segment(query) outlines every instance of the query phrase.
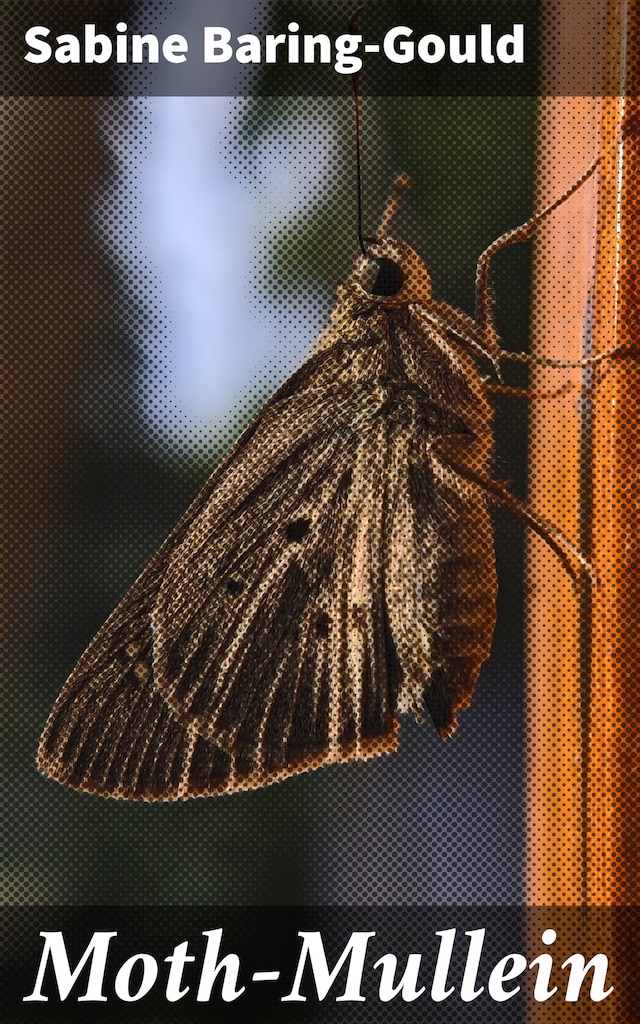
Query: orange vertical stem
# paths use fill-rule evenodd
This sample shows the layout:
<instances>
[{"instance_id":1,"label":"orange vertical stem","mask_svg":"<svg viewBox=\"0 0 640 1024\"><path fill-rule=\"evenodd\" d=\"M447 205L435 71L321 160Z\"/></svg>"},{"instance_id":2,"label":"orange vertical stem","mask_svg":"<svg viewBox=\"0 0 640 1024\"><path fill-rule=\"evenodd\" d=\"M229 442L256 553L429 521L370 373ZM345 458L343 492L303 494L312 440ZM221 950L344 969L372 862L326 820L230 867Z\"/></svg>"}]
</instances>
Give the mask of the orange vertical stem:
<instances>
[{"instance_id":1,"label":"orange vertical stem","mask_svg":"<svg viewBox=\"0 0 640 1024\"><path fill-rule=\"evenodd\" d=\"M542 101L540 137L540 206L559 190L549 182L560 179L560 191L583 171L595 149L601 156L598 193L584 189L563 206L541 236L537 247L534 331L537 352L572 359L592 353L618 352L594 373L591 389L555 402L533 402L531 503L586 550L600 581L581 602L536 539L530 543L528 778L527 904L619 908L640 905L640 866L638 859L640 788L640 297L640 197L637 181L640 140L640 12L633 0L603 0L584 5L569 1L549 10L547 88L553 94L554 52L582 54L581 29L591 33L591 65L602 70L601 100L569 96ZM586 952L604 948L610 957L616 1000L583 1007L584 1020L631 1023L640 1019L631 991L637 980L637 959L631 918L584 916L579 940ZM529 1021L571 1020L566 1005L530 1005ZM544 371L535 390L549 390L549 371ZM602 24L608 25L599 51L595 42ZM534 940L536 915L532 913L530 936Z\"/></svg>"},{"instance_id":2,"label":"orange vertical stem","mask_svg":"<svg viewBox=\"0 0 640 1024\"><path fill-rule=\"evenodd\" d=\"M566 572L542 541L529 537L527 632L528 694L528 809L527 904L573 906L584 903L585 889L583 738L585 725L583 672L584 662L582 601ZM585 333L593 288L596 245L597 180L592 179L555 212L537 234L534 279L533 344L535 354L579 361L585 353ZM532 388L538 394L552 393L569 380L574 385L558 397L531 401L530 505L549 522L558 526L577 547L584 548L582 532L583 405L581 370L562 372L546 367L533 375ZM592 98L554 97L542 103L537 206L541 207L560 194L584 172L598 152L600 103Z\"/></svg>"},{"instance_id":3,"label":"orange vertical stem","mask_svg":"<svg viewBox=\"0 0 640 1024\"><path fill-rule=\"evenodd\" d=\"M638 170L640 155L640 18L637 4L619 4L617 8L610 66L614 70L616 51L626 54L617 64L624 69L624 81L610 81L611 96L605 103L603 123L603 163L601 197L601 229L598 261L596 335L598 350L605 351L624 345L636 354L609 362L594 405L592 477L592 557L601 581L592 601L592 626L587 843L589 902L596 904L640 905L640 875L638 859L640 788L640 449L640 197L638 193Z\"/></svg>"},{"instance_id":4,"label":"orange vertical stem","mask_svg":"<svg viewBox=\"0 0 640 1024\"><path fill-rule=\"evenodd\" d=\"M634 626L639 617L640 579L639 383L637 357L616 357L595 374L589 420L579 391L556 402L535 401L532 416L531 503L589 552L600 582L582 608L567 579L536 538L531 541L529 629L530 736L528 901L532 904L599 905L638 903L639 874L636 856L638 791L637 680L640 676L640 637ZM603 353L621 346L638 349L638 308L640 200L637 187L640 111L639 53L631 44L640 37L637 6L617 2L605 4L609 30L608 47L600 57L607 75L605 103L582 97L555 98L542 102L540 159L541 205L581 174L597 148L601 153L594 316L592 309L596 195L588 185L560 209L538 241L534 330L537 352L574 360L587 353L591 333L594 352ZM574 51L582 52L576 26L588 29L586 16L568 26ZM550 370L536 380L536 390L551 390ZM565 16L575 4L563 5ZM595 3L588 11L598 17Z\"/></svg>"}]
</instances>

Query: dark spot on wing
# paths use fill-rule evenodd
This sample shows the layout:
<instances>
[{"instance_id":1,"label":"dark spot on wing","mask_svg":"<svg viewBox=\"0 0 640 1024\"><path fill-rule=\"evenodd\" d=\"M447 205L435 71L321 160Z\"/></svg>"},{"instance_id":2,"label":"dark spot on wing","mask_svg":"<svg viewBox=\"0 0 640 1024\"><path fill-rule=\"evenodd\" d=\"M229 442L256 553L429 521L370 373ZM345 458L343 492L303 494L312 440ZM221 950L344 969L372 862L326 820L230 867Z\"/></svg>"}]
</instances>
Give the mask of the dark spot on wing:
<instances>
[{"instance_id":1,"label":"dark spot on wing","mask_svg":"<svg viewBox=\"0 0 640 1024\"><path fill-rule=\"evenodd\" d=\"M310 524L309 520L301 518L293 521L286 526L285 531L286 540L293 542L299 542L308 531Z\"/></svg>"},{"instance_id":2,"label":"dark spot on wing","mask_svg":"<svg viewBox=\"0 0 640 1024\"><path fill-rule=\"evenodd\" d=\"M316 634L324 638L329 638L330 618L326 612L322 612L318 617L316 621Z\"/></svg>"}]
</instances>

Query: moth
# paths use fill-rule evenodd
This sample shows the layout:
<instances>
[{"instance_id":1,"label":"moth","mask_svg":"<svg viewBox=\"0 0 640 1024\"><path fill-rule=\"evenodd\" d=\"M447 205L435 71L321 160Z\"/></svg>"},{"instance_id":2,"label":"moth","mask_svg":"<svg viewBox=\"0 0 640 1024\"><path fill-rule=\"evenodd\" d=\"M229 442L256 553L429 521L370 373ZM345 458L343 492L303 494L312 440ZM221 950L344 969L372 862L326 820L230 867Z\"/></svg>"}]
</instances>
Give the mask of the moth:
<instances>
[{"instance_id":1,"label":"moth","mask_svg":"<svg viewBox=\"0 0 640 1024\"><path fill-rule=\"evenodd\" d=\"M443 739L455 731L458 713L468 706L481 666L489 657L495 621L497 583L489 506L494 501L512 510L547 540L575 579L588 569L578 550L514 498L492 475L492 406L480 363L487 360L498 373L502 358L528 358L502 350L493 321L489 283L490 260L498 250L529 237L537 225L593 173L593 166L568 192L523 225L499 237L478 259L475 317L433 297L429 273L414 249L387 236L388 223L407 180L398 179L378 236L367 240L348 280L339 288L329 323L306 360L256 416L82 656L62 690L43 732L38 759L41 771L66 785L100 795L138 800L168 800L249 790L319 766L384 754L397 748L401 714L430 718Z\"/></svg>"}]
</instances>

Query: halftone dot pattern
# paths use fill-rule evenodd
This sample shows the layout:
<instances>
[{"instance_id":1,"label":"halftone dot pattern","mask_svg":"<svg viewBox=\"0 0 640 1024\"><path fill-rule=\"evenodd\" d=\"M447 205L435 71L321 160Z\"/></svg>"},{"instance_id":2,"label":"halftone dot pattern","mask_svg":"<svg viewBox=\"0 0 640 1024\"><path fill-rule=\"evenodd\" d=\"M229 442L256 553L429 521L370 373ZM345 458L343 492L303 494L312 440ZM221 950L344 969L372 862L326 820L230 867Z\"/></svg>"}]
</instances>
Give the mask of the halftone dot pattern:
<instances>
[{"instance_id":1,"label":"halftone dot pattern","mask_svg":"<svg viewBox=\"0 0 640 1024\"><path fill-rule=\"evenodd\" d=\"M8 708L10 785L5 840L8 903L205 903L514 904L522 901L525 852L522 581L521 535L516 524L497 512L500 595L496 640L469 713L462 716L458 737L441 745L430 726L403 721L398 752L366 762L327 768L268 789L221 799L163 806L116 804L56 788L36 775L33 762L38 735L61 682L86 643L192 498L210 467L283 377L282 354L274 345L273 363L220 437L187 455L159 416L150 429L147 404L161 410L170 403L165 343L173 327L146 242L137 233L140 182L136 169L152 127L142 101L31 100L12 104L13 244L15 364L9 383L16 456L11 478L17 510L11 523L8 571L16 586L7 642L16 694ZM414 182L391 232L414 245L433 274L435 295L472 312L474 258L496 236L531 213L533 101L447 97L436 100L364 101L365 222L374 233L394 173L408 171ZM329 164L326 198L268 230L269 242L261 240L248 292L255 305L281 303L285 321L294 291L308 287L309 320L330 307L330 285L345 275L353 249L354 186L341 151L349 136L350 102L288 98L239 105L235 143L228 142L230 165L240 177L253 171L256 136L266 128L285 137L296 117L332 119L341 150ZM496 318L506 346L526 348L528 279L526 250L500 255L496 271ZM496 476L524 495L526 411L499 398ZM565 500L553 520L564 529L576 512L574 500ZM313 341L303 322L294 346ZM554 640L562 648L564 626L557 619ZM517 182L505 202L502 181ZM274 159L289 160L286 144Z\"/></svg>"},{"instance_id":2,"label":"halftone dot pattern","mask_svg":"<svg viewBox=\"0 0 640 1024\"><path fill-rule=\"evenodd\" d=\"M13 695L7 707L9 781L4 832L5 899L17 903L140 902L298 902L300 851L308 843L295 806L295 792L270 790L276 801L249 793L245 802L221 801L213 820L204 803L158 808L107 804L64 791L38 777L34 762L37 739L51 703L51 680L62 680L88 639L188 503L210 463L177 468L162 434L150 439L140 404L141 394L161 407L166 402L163 339L167 323L153 268L136 230L140 193L136 167L147 143L144 104L134 100L14 100L7 115L12 192L8 223L11 261L9 325L15 340L9 352L7 431L13 446L9 483L15 510L5 533L6 571L12 590L4 652ZM289 829L295 829L302 844L291 852ZM140 511L137 524L130 519L131 509ZM159 875L155 857L163 850Z\"/></svg>"},{"instance_id":3,"label":"halftone dot pattern","mask_svg":"<svg viewBox=\"0 0 640 1024\"><path fill-rule=\"evenodd\" d=\"M637 116L636 100L605 99L600 105L587 97L546 100L541 106L539 208L578 179L597 155L601 159L596 175L563 205L539 234L534 287L533 340L535 353L569 361L601 356L599 365L565 372L572 386L550 407L539 406L532 412L530 500L550 522L558 523L588 558L598 579L577 593L537 541L531 543L527 581L530 608L526 639L529 663L526 712L527 782L527 845L525 897L529 904L637 906L638 791L635 783L638 745L636 729L638 640L635 625L640 575L637 558L638 515L637 468L637 142L626 145L627 130ZM630 95L637 95L637 26L620 22L614 6L594 5L586 19L570 29L561 19L550 19L543 46L548 55L541 86L551 92L571 69L555 59L570 38L572 59L589 60L603 74L603 90L617 89L622 64ZM633 925L608 922L599 940L608 946L612 963L619 965L621 990L628 995ZM566 947L574 947L592 926L567 916ZM544 392L558 376L552 369L541 369L534 386ZM637 1019L637 1001L631 996L620 1019ZM603 24L609 15L608 38Z\"/></svg>"},{"instance_id":4,"label":"halftone dot pattern","mask_svg":"<svg viewBox=\"0 0 640 1024\"><path fill-rule=\"evenodd\" d=\"M255 413L291 370L291 348L300 362L308 353L310 345L308 323L324 325L335 293L332 278L319 286L320 276L345 272L352 254L352 240L339 218L335 218L333 202L343 211L353 205L353 184L345 179L345 139L353 123L349 98L314 97L254 99L240 100L226 146L228 164L235 177L244 181L247 189L259 195L265 210L264 233L252 261L252 271L246 285L246 300L256 310L269 310L274 329L287 340L284 348L271 353L254 400L241 413ZM333 197L311 192L317 166L322 168L323 181L341 183ZM267 191L275 169L277 190L288 193L283 216L282 203ZM301 155L298 133L309 139L309 149ZM329 252L319 250L319 243L328 244ZM315 125L314 134L309 134L308 125ZM287 172L278 181L278 173Z\"/></svg>"},{"instance_id":5,"label":"halftone dot pattern","mask_svg":"<svg viewBox=\"0 0 640 1024\"><path fill-rule=\"evenodd\" d=\"M472 716L464 716L457 739L441 745L429 725L417 726L407 717L397 754L364 763L325 769L272 788L227 799L150 807L97 800L60 789L38 777L32 765L38 735L57 689L86 642L186 506L213 460L211 444L189 456L161 427L150 428L144 405L169 403L165 339L173 327L145 241L136 228L142 193L139 166L152 124L142 101L33 101L18 117L47 124L45 219L38 236L23 235L22 246L46 239L44 266L51 281L52 235L47 219L54 216L75 236L53 268L77 288L60 313L60 347L47 334L41 378L57 382L61 397L57 420L41 432L47 460L54 440L67 469L56 481L41 473L39 505L46 505L53 487L62 488L57 515L62 526L41 531L44 565L21 567L26 578L45 581L27 596L33 631L12 650L22 684L14 711L13 777L7 835L12 837L8 900L20 902L298 902L317 898L328 903L518 902L522 850L520 681L517 626L501 651L499 645L479 687ZM468 309L473 299L473 258L494 235L528 214L527 188L495 225L494 193L472 222L454 191L443 204L426 181L446 179L458 161L471 158L479 114L491 138L492 164L500 164L498 125L511 117L511 132L502 132L503 158L515 162L512 135L531 122L531 102L441 100L364 103L365 231L375 231L391 180L400 169L413 173L414 181L393 231L411 241L432 266L436 293ZM323 205L296 215L305 243L290 241L297 226L275 225L259 259L250 291L256 304L283 300L322 265L316 300L327 311L334 282L345 275L353 254L354 177L336 157ZM280 100L240 103L229 166L246 176L259 131L286 134L287 118L327 116L328 102ZM223 448L281 378L280 351L274 346L273 376L255 387L255 397L218 445ZM455 145L446 154L434 142L423 165L403 142L406 121L425 139L447 134ZM336 137L352 147L349 98L329 107ZM40 408L38 387L32 381L22 395L22 424ZM494 169L478 162L476 190L484 195ZM474 232L464 263L451 240ZM512 615L508 600L499 630L508 637ZM313 341L304 322L295 337L296 346ZM506 592L511 601L519 583L506 571ZM523 293L523 286L507 279L500 292ZM54 112L61 150L56 178ZM90 188L77 205L76 190L88 179ZM33 434L22 441L33 459ZM95 279L86 286L87 268L95 265ZM74 137L78 144L77 172L72 161ZM19 135L22 146L41 129ZM29 193L29 217L39 191ZM73 352L80 369L66 369ZM500 556L517 566L517 556Z\"/></svg>"},{"instance_id":6,"label":"halftone dot pattern","mask_svg":"<svg viewBox=\"0 0 640 1024\"><path fill-rule=\"evenodd\" d=\"M323 798L323 820L328 823L324 857L309 863L310 884L329 903L491 903L520 901L523 851L522 784L522 698L518 624L514 611L518 604L518 527L499 514L500 609L494 653L480 679L471 714L462 714L457 736L445 744L437 740L429 722L418 726L409 715L402 719L398 754L347 768L326 769L337 780L327 789L319 776L311 781ZM399 171L409 171L414 182L399 210L390 234L412 242L434 276L434 293L469 310L473 308L474 260L495 234L528 216L526 188L519 211L503 214L497 230L481 226L484 218L489 222L501 197L490 187L491 168L478 164L476 185L484 203L470 215L464 197L447 194L447 235L439 224L444 209L433 194L433 180L451 179L457 160L470 161L477 150L478 123L495 144L490 158L498 164L506 157L500 146L500 125L509 121L514 137L531 115L531 105L491 101L466 103L456 98L433 105L410 100L378 105L364 97L365 231L376 230L389 183ZM509 311L498 310L499 324L507 323L511 346L523 348L527 305L526 273L521 254L516 254L512 267L504 259L497 274L499 296L512 303ZM502 475L522 488L522 465L513 455L523 431L522 409L504 404L500 411L498 442ZM404 150L402 136L408 122L425 141L426 164L416 164ZM461 264L457 234L466 238L467 265ZM447 132L449 145L440 149L435 140ZM510 443L502 435L505 420Z\"/></svg>"},{"instance_id":7,"label":"halftone dot pattern","mask_svg":"<svg viewBox=\"0 0 640 1024\"><path fill-rule=\"evenodd\" d=\"M119 934L110 941L109 959L143 949L159 963L158 981L142 999L128 1003L109 997L96 1011L106 1024L152 1024L169 1021L203 1022L214 1013L228 1022L243 1021L329 1022L336 1019L336 996L342 1021L369 1021L383 1002L385 1020L405 1022L432 1020L440 1024L495 1020L516 1024L535 1015L540 1019L583 1020L606 1009L633 1020L637 984L624 993L614 986L619 977L613 969L603 976L602 965L582 979L579 960L602 948L597 936L634 927L633 910L595 908L588 914L575 908L465 908L288 908L230 907L212 916L212 907L173 907L170 919L164 907L140 907L128 915L124 907L34 908L13 908L5 916L7 938L17 940L19 949L11 942L2 964L2 980L11 978L6 1006L15 1024L30 1024L43 1015L55 1023L82 1018L80 1010L69 1000L60 1006L53 997L45 1008L21 1003L15 993L32 990L33 978L29 963L42 940L24 942L41 923L48 932L56 928L69 938L96 931ZM347 969L339 973L328 994L318 1003L310 970L298 981L293 980L301 943L296 930L321 933L328 963L335 964L356 931L358 948L366 950L366 967L358 987L362 1002L341 1000L347 984ZM206 943L202 932L214 923L223 930L221 949L240 958L240 978L248 983L240 998L222 1003L220 975L208 1000L196 1003L198 969ZM189 936L188 947L195 961L182 965L183 997L170 1003L165 999L166 972L162 967L163 952L174 947L176 935ZM250 984L250 969L280 966L282 978L274 984ZM563 1002L579 978L581 991L580 1002ZM302 1004L280 999L294 988L306 997ZM575 974L560 967L565 955L576 957ZM594 993L611 992L591 1007L587 995L592 983ZM472 948L476 954L481 943L481 961L465 971ZM442 951L447 962L447 996L443 999ZM565 941L581 927L583 933L578 947ZM358 972L355 966L349 975L352 994ZM532 1001L534 987L549 998ZM446 953L452 930L456 932L449 958ZM129 987L134 994L138 983L134 972ZM228 962L227 986L235 971ZM527 947L521 939L525 928L529 937ZM516 970L507 977L499 973L512 967ZM624 958L625 971L632 964ZM387 997L379 998L378 986Z\"/></svg>"}]
</instances>

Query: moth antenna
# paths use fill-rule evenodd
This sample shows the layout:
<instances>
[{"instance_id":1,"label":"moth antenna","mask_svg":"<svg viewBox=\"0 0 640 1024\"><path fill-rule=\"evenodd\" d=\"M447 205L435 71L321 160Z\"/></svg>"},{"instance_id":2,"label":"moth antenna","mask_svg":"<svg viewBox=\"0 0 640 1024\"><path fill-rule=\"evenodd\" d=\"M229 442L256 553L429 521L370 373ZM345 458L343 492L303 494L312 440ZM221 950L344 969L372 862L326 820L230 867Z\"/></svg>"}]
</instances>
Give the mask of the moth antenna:
<instances>
[{"instance_id":1,"label":"moth antenna","mask_svg":"<svg viewBox=\"0 0 640 1024\"><path fill-rule=\"evenodd\" d=\"M410 187L411 183L410 177L405 174L399 174L394 181L390 193L377 234L378 239L382 239L386 234L391 221L395 215L405 191Z\"/></svg>"},{"instance_id":2,"label":"moth antenna","mask_svg":"<svg viewBox=\"0 0 640 1024\"><path fill-rule=\"evenodd\" d=\"M351 76L354 110L355 146L356 180L356 210L357 224L356 228L359 247L363 256L367 258L367 252L363 234L362 193L361 125L360 110L360 70ZM365 5L361 5L355 10L350 19L349 24L349 32L357 32L359 25L359 16Z\"/></svg>"},{"instance_id":3,"label":"moth antenna","mask_svg":"<svg viewBox=\"0 0 640 1024\"><path fill-rule=\"evenodd\" d=\"M364 258L368 257L363 230L363 188L362 155L361 106L361 91L360 87L361 71L357 71L351 76L354 111L355 140L357 237L360 250ZM389 225L398 207L403 194L410 185L410 178L404 174L400 174L395 178L376 238L381 240L385 235ZM359 28L359 18L366 5L360 5L353 13L349 21L349 32L357 32Z\"/></svg>"}]
</instances>

